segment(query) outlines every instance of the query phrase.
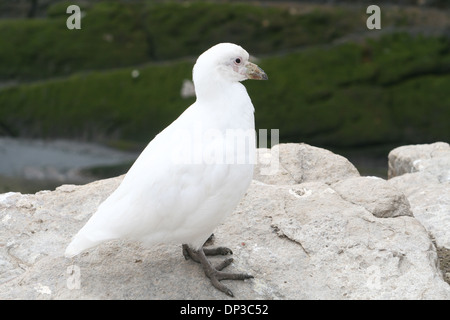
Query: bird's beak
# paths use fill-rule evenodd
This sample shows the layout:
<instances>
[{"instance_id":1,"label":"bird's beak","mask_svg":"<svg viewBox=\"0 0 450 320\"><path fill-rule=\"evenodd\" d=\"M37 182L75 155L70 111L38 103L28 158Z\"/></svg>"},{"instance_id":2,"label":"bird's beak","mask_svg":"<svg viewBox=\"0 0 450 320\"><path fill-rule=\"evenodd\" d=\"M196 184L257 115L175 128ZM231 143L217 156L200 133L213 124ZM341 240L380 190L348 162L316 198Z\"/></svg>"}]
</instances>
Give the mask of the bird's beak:
<instances>
[{"instance_id":1,"label":"bird's beak","mask_svg":"<svg viewBox=\"0 0 450 320\"><path fill-rule=\"evenodd\" d=\"M245 66L246 71L245 72L246 75L248 79L259 80L268 80L268 77L266 73L259 67L257 65L250 62L247 62Z\"/></svg>"}]
</instances>

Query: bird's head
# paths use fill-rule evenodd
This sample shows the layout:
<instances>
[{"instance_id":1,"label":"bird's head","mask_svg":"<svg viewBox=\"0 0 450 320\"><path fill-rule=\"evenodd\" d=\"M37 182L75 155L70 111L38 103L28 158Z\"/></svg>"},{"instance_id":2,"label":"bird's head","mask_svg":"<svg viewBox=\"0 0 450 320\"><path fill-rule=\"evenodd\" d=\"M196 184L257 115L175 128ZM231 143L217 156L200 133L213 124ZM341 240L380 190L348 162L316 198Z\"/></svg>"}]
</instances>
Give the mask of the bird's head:
<instances>
[{"instance_id":1,"label":"bird's head","mask_svg":"<svg viewBox=\"0 0 450 320\"><path fill-rule=\"evenodd\" d=\"M221 43L212 47L199 56L193 70L193 77L194 83L201 81L215 81L238 82L248 79L261 80L267 80L268 78L267 74L255 64L249 61L249 54L240 46L230 43Z\"/></svg>"}]
</instances>

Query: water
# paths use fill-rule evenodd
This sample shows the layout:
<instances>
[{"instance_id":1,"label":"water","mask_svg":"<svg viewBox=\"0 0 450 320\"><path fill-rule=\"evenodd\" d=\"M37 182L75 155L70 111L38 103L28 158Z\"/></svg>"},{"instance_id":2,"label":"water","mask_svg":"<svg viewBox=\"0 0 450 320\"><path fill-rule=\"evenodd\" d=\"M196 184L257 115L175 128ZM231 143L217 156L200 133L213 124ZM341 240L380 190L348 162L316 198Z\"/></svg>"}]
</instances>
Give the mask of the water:
<instances>
[{"instance_id":1,"label":"water","mask_svg":"<svg viewBox=\"0 0 450 320\"><path fill-rule=\"evenodd\" d=\"M37 140L0 137L0 192L13 191L22 191L20 186L27 182L37 182L37 187L41 188L50 185L58 185L66 183L84 183L94 180L82 172L86 169L95 167L119 165L125 163L129 163L135 160L138 155L133 153L124 152L96 144L90 143L77 142L68 140ZM8 190L7 185L11 185L16 190Z\"/></svg>"}]
</instances>

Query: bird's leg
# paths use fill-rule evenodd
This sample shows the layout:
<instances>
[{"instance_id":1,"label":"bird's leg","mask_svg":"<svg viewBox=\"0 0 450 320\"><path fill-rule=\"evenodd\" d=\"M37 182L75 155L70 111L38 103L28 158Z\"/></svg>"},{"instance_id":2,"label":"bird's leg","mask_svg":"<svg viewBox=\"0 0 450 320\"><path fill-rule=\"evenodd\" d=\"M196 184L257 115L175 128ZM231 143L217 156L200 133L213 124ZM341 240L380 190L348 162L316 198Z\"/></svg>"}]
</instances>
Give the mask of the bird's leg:
<instances>
[{"instance_id":1,"label":"bird's leg","mask_svg":"<svg viewBox=\"0 0 450 320\"><path fill-rule=\"evenodd\" d=\"M219 281L222 280L243 280L253 278L253 276L247 274L239 273L234 273L222 272L221 270L228 266L234 260L231 258L226 259L215 267L212 266L208 259L207 260L203 247L198 250L194 250L187 245L183 243L183 254L187 260L186 255L187 255L195 261L201 264L207 277L209 278L211 282L214 287L230 296L234 296L233 295L232 291Z\"/></svg>"},{"instance_id":2,"label":"bird's leg","mask_svg":"<svg viewBox=\"0 0 450 320\"><path fill-rule=\"evenodd\" d=\"M228 248L224 247L210 248L206 248L202 247L203 251L206 256L223 255L232 254L232 251ZM198 258L198 254L186 244L182 245L183 256L184 256L186 260L192 259L194 261L198 263L201 263L200 259ZM223 269L230 264L233 260L232 258L228 258L223 261L215 267L218 271Z\"/></svg>"},{"instance_id":3,"label":"bird's leg","mask_svg":"<svg viewBox=\"0 0 450 320\"><path fill-rule=\"evenodd\" d=\"M206 256L224 255L233 254L232 250L226 247L205 248L205 245L210 244L214 242L214 234L211 234L211 235L205 242L203 246L203 250ZM184 244L183 244L182 248L183 252L183 256L184 256L186 260L191 259L199 263L198 259L195 258L191 252L188 252L188 245Z\"/></svg>"}]
</instances>

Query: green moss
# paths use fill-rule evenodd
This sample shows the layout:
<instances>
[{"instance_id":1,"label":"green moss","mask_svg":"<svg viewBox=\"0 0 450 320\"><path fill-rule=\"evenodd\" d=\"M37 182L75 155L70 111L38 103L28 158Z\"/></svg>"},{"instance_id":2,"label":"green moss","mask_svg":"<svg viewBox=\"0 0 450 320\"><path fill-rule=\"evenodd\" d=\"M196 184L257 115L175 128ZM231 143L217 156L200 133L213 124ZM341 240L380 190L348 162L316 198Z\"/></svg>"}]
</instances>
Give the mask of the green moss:
<instances>
[{"instance_id":1,"label":"green moss","mask_svg":"<svg viewBox=\"0 0 450 320\"><path fill-rule=\"evenodd\" d=\"M418 78L414 78L404 82L390 89L392 100L391 116L397 127L401 136L410 141L425 142L436 140L450 141L450 97L448 93L448 88L450 88L450 76L448 75L430 75Z\"/></svg>"},{"instance_id":2,"label":"green moss","mask_svg":"<svg viewBox=\"0 0 450 320\"><path fill-rule=\"evenodd\" d=\"M314 48L291 54L263 58L257 63L269 74L269 81L246 81L245 83L256 109L256 127L266 129L279 129L281 141L303 141L318 145L343 147L387 143L414 143L438 140L450 141L450 101L447 93L450 86L449 61L450 42L445 39L394 35L360 44L345 44L324 49ZM193 59L171 63L151 64L139 67L140 76L134 79L131 75L133 68L124 68L106 72L78 73L68 78L12 87L0 91L0 134L12 134L33 137L60 137L104 141L130 141L144 144L176 118L194 99L182 99L179 94L183 79L191 78ZM397 52L403 59L394 58ZM382 48L389 48L389 54ZM433 62L423 63L431 58Z\"/></svg>"},{"instance_id":3,"label":"green moss","mask_svg":"<svg viewBox=\"0 0 450 320\"><path fill-rule=\"evenodd\" d=\"M343 16L339 13L314 11L306 14L297 14L281 8L257 6L245 4L223 4L195 2L191 4L183 5L172 3L161 5L149 5L142 15L142 19L150 42L153 46L152 51L154 59L170 59L182 56L196 55L218 42L231 42L240 44L254 54L260 54L297 47L308 44L321 43L329 41L346 32L352 27L350 23L344 23ZM335 21L340 21L340 29L330 28Z\"/></svg>"},{"instance_id":4,"label":"green moss","mask_svg":"<svg viewBox=\"0 0 450 320\"><path fill-rule=\"evenodd\" d=\"M263 84L249 82L247 86L257 110L256 114L257 126L264 128L279 128L282 141L307 141L314 144L329 146L355 146L393 142L406 143L427 142L437 140L450 141L450 112L450 104L446 88L450 82L449 39L414 37L401 34L383 37L379 41L371 40L363 44L347 44L327 49L313 49L281 57L265 59L261 64L269 76L269 81ZM386 57L386 51L382 48L389 48L389 53ZM403 59L396 59L397 52Z\"/></svg>"},{"instance_id":5,"label":"green moss","mask_svg":"<svg viewBox=\"0 0 450 320\"><path fill-rule=\"evenodd\" d=\"M147 58L147 50L144 33L139 29L138 24L133 18L135 14L133 7L110 4L97 4L82 19L82 30L68 30L66 26L67 15L64 6L58 5L59 10L63 10L64 16L53 14L53 19L13 20L0 20L0 33L4 35L0 39L0 80L13 79L23 80L28 79L46 78L57 75L67 75L80 70L101 69L124 66L144 62Z\"/></svg>"},{"instance_id":6,"label":"green moss","mask_svg":"<svg viewBox=\"0 0 450 320\"><path fill-rule=\"evenodd\" d=\"M444 74L450 72L450 47L448 38L429 37L429 38L421 36L413 37L402 32L382 37L379 41L369 40L367 42L366 53L370 64L376 64L375 71L375 82L382 85L388 85L396 83L412 77L419 76L426 74Z\"/></svg>"},{"instance_id":7,"label":"green moss","mask_svg":"<svg viewBox=\"0 0 450 320\"><path fill-rule=\"evenodd\" d=\"M122 69L109 72L94 72L74 75L67 79L42 82L3 90L0 95L0 105L4 106L0 111L3 127L7 127L10 132L33 137L61 137L94 140L122 139L140 141L146 141L175 119L179 114L192 100L183 100L179 95L182 80L190 77L192 64L184 62L169 66L162 65L158 66L150 65L139 69L139 77L133 78L131 68Z\"/></svg>"},{"instance_id":8,"label":"green moss","mask_svg":"<svg viewBox=\"0 0 450 320\"><path fill-rule=\"evenodd\" d=\"M232 42L240 44L254 54L262 54L291 49L310 44L326 43L344 34L355 27L354 19L349 19L355 12L329 12L315 11L307 13L293 13L284 8L269 7L247 4L217 4L201 2L185 3L155 3L151 1L135 3L123 3L115 1L107 1L92 3L74 0L55 4L48 9L48 18L28 20L24 19L0 21L0 81L15 79L19 81L48 78L54 76L67 75L85 70L98 70L135 65L150 61L172 59L197 55L218 42ZM70 30L66 29L67 9L68 4L78 4L82 11L81 30Z\"/></svg>"}]
</instances>

